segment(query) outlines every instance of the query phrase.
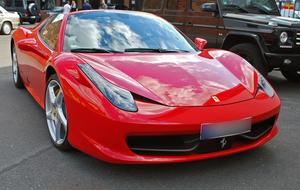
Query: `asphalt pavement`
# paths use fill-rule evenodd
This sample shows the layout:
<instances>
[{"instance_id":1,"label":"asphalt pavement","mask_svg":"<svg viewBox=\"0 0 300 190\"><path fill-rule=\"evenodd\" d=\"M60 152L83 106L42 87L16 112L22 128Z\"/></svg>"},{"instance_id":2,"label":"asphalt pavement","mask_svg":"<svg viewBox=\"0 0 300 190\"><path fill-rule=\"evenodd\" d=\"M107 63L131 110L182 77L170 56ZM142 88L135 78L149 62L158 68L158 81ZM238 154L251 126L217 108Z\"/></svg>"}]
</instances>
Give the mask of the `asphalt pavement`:
<instances>
[{"instance_id":1,"label":"asphalt pavement","mask_svg":"<svg viewBox=\"0 0 300 190\"><path fill-rule=\"evenodd\" d=\"M9 37L0 36L0 74L0 190L13 189L69 189L134 190L162 189L183 190L217 189L240 190L265 190L269 189L276 190L296 190L300 188L300 84L292 83L285 80L278 71L271 73L269 79L281 97L282 107L279 123L280 133L276 138L261 148L239 154L213 159L180 164L164 165L112 165L95 159L75 150L67 153L63 153L53 148L49 138L43 111L33 99L26 90L16 90L13 84L11 74L11 68L6 66L11 64L9 54Z\"/></svg>"}]
</instances>

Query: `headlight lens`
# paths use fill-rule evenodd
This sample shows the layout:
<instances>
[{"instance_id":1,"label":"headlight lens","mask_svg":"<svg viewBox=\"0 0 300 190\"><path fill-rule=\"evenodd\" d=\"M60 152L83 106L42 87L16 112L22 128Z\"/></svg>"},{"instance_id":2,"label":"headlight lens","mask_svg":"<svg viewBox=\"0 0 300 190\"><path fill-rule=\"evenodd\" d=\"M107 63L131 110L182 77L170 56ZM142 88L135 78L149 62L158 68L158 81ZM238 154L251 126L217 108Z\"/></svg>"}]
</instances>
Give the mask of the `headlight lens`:
<instances>
[{"instance_id":1,"label":"headlight lens","mask_svg":"<svg viewBox=\"0 0 300 190\"><path fill-rule=\"evenodd\" d=\"M286 43L288 40L288 36L287 32L282 32L280 35L280 42L282 43Z\"/></svg>"},{"instance_id":2,"label":"headlight lens","mask_svg":"<svg viewBox=\"0 0 300 190\"><path fill-rule=\"evenodd\" d=\"M86 64L79 64L78 66L101 92L112 104L120 109L131 112L135 112L137 111L137 107L135 103L134 99L131 93L130 92L115 85L111 83L105 79L93 69L90 65Z\"/></svg>"},{"instance_id":3,"label":"headlight lens","mask_svg":"<svg viewBox=\"0 0 300 190\"><path fill-rule=\"evenodd\" d=\"M269 97L273 97L275 93L273 88L271 86L266 80L260 73L256 73L258 74L258 82L259 88L265 92Z\"/></svg>"}]
</instances>

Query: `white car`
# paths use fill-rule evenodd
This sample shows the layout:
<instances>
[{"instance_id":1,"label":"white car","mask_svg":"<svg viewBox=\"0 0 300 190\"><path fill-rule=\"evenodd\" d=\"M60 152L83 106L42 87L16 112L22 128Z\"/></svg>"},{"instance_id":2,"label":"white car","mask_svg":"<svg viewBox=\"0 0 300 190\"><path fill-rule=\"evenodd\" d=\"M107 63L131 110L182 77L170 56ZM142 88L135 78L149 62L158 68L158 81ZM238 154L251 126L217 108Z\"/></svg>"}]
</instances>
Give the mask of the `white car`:
<instances>
[{"instance_id":1,"label":"white car","mask_svg":"<svg viewBox=\"0 0 300 190\"><path fill-rule=\"evenodd\" d=\"M0 5L0 30L1 34L8 35L10 34L12 30L16 28L20 23L20 18L17 12L12 13L7 11L2 7Z\"/></svg>"}]
</instances>

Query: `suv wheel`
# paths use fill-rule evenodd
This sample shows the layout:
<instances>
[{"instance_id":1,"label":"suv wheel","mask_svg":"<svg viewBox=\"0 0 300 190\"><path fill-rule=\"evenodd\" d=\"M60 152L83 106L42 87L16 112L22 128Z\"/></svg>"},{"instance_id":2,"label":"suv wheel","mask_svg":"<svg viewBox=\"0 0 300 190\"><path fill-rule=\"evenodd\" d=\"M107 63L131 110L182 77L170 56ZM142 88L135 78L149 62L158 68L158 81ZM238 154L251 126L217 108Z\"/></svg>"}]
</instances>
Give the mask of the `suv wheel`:
<instances>
[{"instance_id":1,"label":"suv wheel","mask_svg":"<svg viewBox=\"0 0 300 190\"><path fill-rule=\"evenodd\" d=\"M9 35L11 33L12 29L12 25L8 22L4 22L1 29L1 33L5 35Z\"/></svg>"},{"instance_id":2,"label":"suv wheel","mask_svg":"<svg viewBox=\"0 0 300 190\"><path fill-rule=\"evenodd\" d=\"M257 45L249 43L243 43L245 44L240 44L236 45L229 49L231 51L239 55L249 62L252 65L263 75L265 76L268 74L268 70L263 63L263 58L259 49L257 46Z\"/></svg>"},{"instance_id":3,"label":"suv wheel","mask_svg":"<svg viewBox=\"0 0 300 190\"><path fill-rule=\"evenodd\" d=\"M35 24L36 23L36 19L30 19L28 22L31 24Z\"/></svg>"},{"instance_id":4,"label":"suv wheel","mask_svg":"<svg viewBox=\"0 0 300 190\"><path fill-rule=\"evenodd\" d=\"M281 69L281 72L286 79L290 81L296 82L300 82L300 71L289 69L290 70L285 69Z\"/></svg>"}]
</instances>

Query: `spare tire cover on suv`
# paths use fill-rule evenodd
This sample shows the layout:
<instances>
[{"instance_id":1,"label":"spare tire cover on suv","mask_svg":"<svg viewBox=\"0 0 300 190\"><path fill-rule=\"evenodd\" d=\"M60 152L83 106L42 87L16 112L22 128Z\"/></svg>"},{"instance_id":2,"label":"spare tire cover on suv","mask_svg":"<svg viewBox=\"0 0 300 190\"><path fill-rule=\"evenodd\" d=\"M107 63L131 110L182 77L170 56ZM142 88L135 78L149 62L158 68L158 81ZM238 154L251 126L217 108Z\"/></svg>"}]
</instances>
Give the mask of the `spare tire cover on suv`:
<instances>
[{"instance_id":1,"label":"spare tire cover on suv","mask_svg":"<svg viewBox=\"0 0 300 190\"><path fill-rule=\"evenodd\" d=\"M28 6L28 10L31 15L37 15L37 5L34 3L30 3Z\"/></svg>"}]
</instances>

